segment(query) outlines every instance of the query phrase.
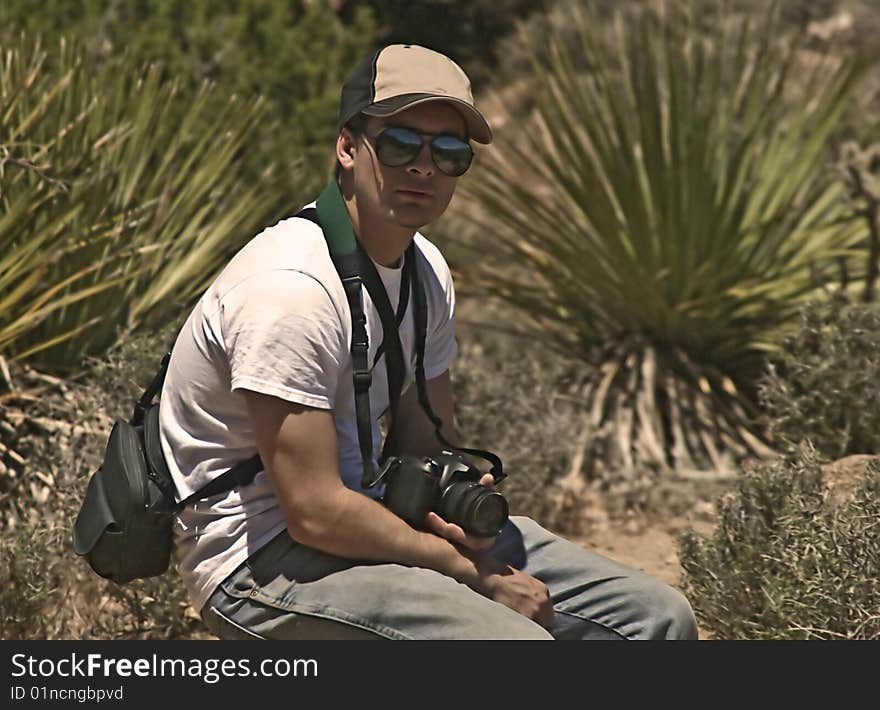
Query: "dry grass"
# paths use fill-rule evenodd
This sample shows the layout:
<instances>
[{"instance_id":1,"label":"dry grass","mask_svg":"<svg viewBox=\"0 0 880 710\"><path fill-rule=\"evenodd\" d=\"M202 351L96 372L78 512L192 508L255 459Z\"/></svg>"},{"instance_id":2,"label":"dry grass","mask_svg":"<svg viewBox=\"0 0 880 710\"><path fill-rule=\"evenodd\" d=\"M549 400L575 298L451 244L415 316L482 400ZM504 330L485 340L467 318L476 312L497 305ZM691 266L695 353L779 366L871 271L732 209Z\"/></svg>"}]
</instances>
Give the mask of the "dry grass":
<instances>
[{"instance_id":1,"label":"dry grass","mask_svg":"<svg viewBox=\"0 0 880 710\"><path fill-rule=\"evenodd\" d=\"M52 379L21 368L10 374L18 387L15 396L5 395L0 415L0 441L6 449L0 487L0 639L67 639L188 638L200 632L201 623L188 605L179 577L174 573L122 587L97 577L72 549L71 531L88 478L99 464L113 418L128 415L125 409L150 377L168 337L168 332L157 337L146 336L126 340L127 345L109 352L107 358L76 378L68 381ZM15 451L25 463L8 458L9 451Z\"/></svg>"}]
</instances>

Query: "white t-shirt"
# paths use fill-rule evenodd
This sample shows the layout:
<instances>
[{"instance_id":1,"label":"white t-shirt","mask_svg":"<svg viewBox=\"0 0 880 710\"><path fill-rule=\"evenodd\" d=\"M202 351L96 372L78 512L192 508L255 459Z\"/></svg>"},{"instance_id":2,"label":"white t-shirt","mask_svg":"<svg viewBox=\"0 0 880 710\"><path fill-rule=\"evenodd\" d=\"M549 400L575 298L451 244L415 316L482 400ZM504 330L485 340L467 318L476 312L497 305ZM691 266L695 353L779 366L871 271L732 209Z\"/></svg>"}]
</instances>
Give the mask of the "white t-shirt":
<instances>
[{"instance_id":1,"label":"white t-shirt","mask_svg":"<svg viewBox=\"0 0 880 710\"><path fill-rule=\"evenodd\" d=\"M332 410L339 441L339 466L344 485L375 497L382 489L361 490L363 469L357 433L350 354L351 320L346 297L319 226L303 218L288 218L263 231L238 252L197 303L176 339L161 395L160 430L162 448L180 497L188 496L239 462L257 453L254 433L241 389L251 390L312 407ZM269 478L261 470L251 484L191 505L179 516L175 528L175 559L195 609L200 609L218 584L286 526ZM456 353L453 283L449 269L439 250L418 232L415 236L419 273L428 305L425 370L427 380L447 371ZM374 368L370 392L374 457L382 448L378 420L389 404L385 357ZM399 332L405 358L409 353L404 391L414 382L415 336L411 295ZM382 339L381 319L367 292L363 289L371 366ZM393 308L397 310L402 269L376 266Z\"/></svg>"}]
</instances>

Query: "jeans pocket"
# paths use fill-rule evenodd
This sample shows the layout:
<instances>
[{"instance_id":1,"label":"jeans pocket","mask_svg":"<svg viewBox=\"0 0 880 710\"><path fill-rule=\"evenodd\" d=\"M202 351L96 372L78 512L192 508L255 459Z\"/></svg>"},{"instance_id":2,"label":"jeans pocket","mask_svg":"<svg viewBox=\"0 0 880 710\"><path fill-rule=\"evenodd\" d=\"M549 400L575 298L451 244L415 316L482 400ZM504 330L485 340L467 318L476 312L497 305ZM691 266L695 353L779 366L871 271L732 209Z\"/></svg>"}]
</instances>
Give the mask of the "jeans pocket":
<instances>
[{"instance_id":1,"label":"jeans pocket","mask_svg":"<svg viewBox=\"0 0 880 710\"><path fill-rule=\"evenodd\" d=\"M282 559L290 555L300 544L293 540L285 528L269 542L246 560L245 564L251 572L252 578L257 586L264 586L278 576L281 565L279 564Z\"/></svg>"},{"instance_id":2,"label":"jeans pocket","mask_svg":"<svg viewBox=\"0 0 880 710\"><path fill-rule=\"evenodd\" d=\"M252 596L257 586L247 561L245 561L224 579L217 587L231 597L242 598Z\"/></svg>"}]
</instances>

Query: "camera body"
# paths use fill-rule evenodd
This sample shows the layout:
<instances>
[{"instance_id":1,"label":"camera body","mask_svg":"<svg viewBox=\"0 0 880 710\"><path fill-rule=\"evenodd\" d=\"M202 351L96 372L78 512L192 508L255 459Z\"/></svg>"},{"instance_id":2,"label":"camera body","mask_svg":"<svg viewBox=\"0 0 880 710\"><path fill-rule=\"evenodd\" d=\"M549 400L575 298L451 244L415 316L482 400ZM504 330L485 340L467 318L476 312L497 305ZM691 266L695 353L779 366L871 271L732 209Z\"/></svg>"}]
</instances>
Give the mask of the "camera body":
<instances>
[{"instance_id":1,"label":"camera body","mask_svg":"<svg viewBox=\"0 0 880 710\"><path fill-rule=\"evenodd\" d=\"M444 450L441 454L431 457L402 456L389 458L383 477L386 484L383 502L390 510L415 527L423 527L426 514L432 510L448 522L461 526L467 533L478 536L489 537L496 535L507 521L509 510L507 500L500 494L480 484L481 472L454 453Z\"/></svg>"}]
</instances>

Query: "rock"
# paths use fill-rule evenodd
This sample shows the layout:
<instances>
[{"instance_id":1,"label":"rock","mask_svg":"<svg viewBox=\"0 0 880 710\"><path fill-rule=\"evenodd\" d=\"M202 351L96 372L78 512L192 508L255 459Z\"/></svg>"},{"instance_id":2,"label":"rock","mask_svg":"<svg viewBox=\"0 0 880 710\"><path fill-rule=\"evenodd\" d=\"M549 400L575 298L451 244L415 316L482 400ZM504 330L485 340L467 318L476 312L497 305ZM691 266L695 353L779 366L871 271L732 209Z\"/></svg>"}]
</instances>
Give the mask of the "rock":
<instances>
[{"instance_id":1,"label":"rock","mask_svg":"<svg viewBox=\"0 0 880 710\"><path fill-rule=\"evenodd\" d=\"M839 505L851 498L854 492L865 478L869 465L880 467L880 456L874 455L851 455L822 466L823 480L828 490L828 503L833 506Z\"/></svg>"},{"instance_id":2,"label":"rock","mask_svg":"<svg viewBox=\"0 0 880 710\"><path fill-rule=\"evenodd\" d=\"M854 17L850 12L845 11L836 15L820 20L815 20L809 23L807 29L807 34L825 42L829 41L836 35L849 32L854 27Z\"/></svg>"}]
</instances>

